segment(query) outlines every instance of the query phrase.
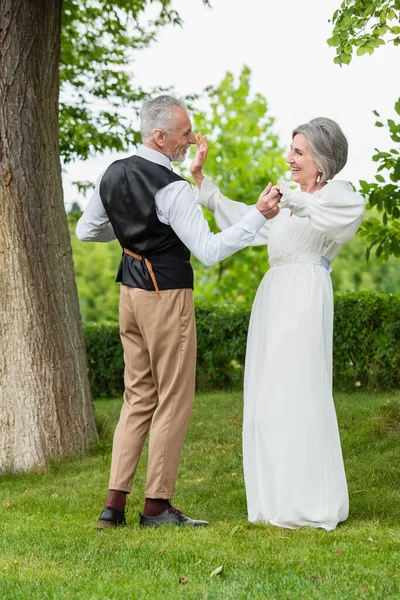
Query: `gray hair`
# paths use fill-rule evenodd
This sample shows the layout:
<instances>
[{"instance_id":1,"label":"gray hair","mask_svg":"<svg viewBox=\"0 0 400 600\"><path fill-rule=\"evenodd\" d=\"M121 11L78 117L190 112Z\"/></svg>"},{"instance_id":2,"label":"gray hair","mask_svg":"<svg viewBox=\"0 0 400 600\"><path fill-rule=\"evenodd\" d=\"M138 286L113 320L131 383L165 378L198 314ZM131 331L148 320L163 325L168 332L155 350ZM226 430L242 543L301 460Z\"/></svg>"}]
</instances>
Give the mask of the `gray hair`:
<instances>
[{"instance_id":1,"label":"gray hair","mask_svg":"<svg viewBox=\"0 0 400 600\"><path fill-rule=\"evenodd\" d=\"M170 124L173 114L173 110L175 106L186 108L182 102L175 98L169 95L161 95L144 103L140 111L141 125L141 131L142 141L144 142L152 138L154 128L155 129L161 129L167 133L171 133L170 128Z\"/></svg>"},{"instance_id":2,"label":"gray hair","mask_svg":"<svg viewBox=\"0 0 400 600\"><path fill-rule=\"evenodd\" d=\"M336 122L328 118L319 117L299 126L292 131L292 140L296 134L303 134L307 139L309 144L315 161L321 173L321 180L326 181L332 179L337 173L341 171L347 162L348 150L348 142L342 130Z\"/></svg>"}]
</instances>

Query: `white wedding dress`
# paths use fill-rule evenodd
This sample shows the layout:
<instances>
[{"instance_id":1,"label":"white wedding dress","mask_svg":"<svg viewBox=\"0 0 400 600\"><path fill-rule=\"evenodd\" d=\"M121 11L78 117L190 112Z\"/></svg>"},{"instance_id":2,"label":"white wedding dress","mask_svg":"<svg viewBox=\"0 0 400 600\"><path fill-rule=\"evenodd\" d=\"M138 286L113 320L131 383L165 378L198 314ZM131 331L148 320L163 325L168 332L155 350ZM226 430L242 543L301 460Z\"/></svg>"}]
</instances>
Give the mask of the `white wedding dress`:
<instances>
[{"instance_id":1,"label":"white wedding dress","mask_svg":"<svg viewBox=\"0 0 400 600\"><path fill-rule=\"evenodd\" d=\"M310 194L291 190L287 183L281 186L282 197L280 214L261 229L252 245L268 245L270 268L262 280L254 301L249 328L245 366L244 389L243 455L249 521L269 523L288 528L303 526L321 527L329 531L348 517L348 493L336 416L332 395L332 357L333 299L329 264L338 253L341 245L352 239L361 223L365 209L365 200L345 181L332 181L316 193ZM199 202L214 212L220 230L228 227L240 219L250 207L224 197L209 179L205 179L199 193Z\"/></svg>"}]
</instances>

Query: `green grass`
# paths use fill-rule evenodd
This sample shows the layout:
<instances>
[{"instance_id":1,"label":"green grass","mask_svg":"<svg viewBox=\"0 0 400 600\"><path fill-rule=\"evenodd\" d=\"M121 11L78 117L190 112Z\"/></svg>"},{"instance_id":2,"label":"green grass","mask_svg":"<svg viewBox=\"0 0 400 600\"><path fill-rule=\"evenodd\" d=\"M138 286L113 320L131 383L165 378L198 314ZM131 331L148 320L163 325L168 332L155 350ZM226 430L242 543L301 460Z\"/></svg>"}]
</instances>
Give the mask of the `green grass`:
<instances>
[{"instance_id":1,"label":"green grass","mask_svg":"<svg viewBox=\"0 0 400 600\"><path fill-rule=\"evenodd\" d=\"M400 460L398 419L400 394L371 394L361 393L335 395L350 493L350 518L333 532L305 528L293 531L262 525L252 525L247 522L241 453L242 397L237 393L198 394L182 457L175 504L189 515L209 520L213 526L203 530L179 528L140 529L137 516L142 508L145 471L145 459L141 463L133 491L129 498L128 527L97 532L95 526L105 497L108 478L112 432L119 413L120 401L100 401L96 403L97 418L102 437L101 444L93 446L84 458L70 458L52 463L46 471L0 478L0 600L37 599L210 599L311 599L400 598ZM211 578L211 573L222 564L222 573Z\"/></svg>"}]
</instances>

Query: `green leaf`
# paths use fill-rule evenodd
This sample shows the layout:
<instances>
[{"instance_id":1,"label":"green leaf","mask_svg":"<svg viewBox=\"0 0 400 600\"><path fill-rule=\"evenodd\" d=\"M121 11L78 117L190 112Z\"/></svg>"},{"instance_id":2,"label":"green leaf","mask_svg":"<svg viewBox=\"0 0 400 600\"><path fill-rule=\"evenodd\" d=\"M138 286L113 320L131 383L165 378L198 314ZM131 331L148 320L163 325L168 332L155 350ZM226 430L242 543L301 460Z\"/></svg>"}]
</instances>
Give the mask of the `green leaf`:
<instances>
[{"instance_id":1,"label":"green leaf","mask_svg":"<svg viewBox=\"0 0 400 600\"><path fill-rule=\"evenodd\" d=\"M336 34L327 40L327 44L330 46L334 46L335 47L339 45L341 40L338 34Z\"/></svg>"},{"instance_id":2,"label":"green leaf","mask_svg":"<svg viewBox=\"0 0 400 600\"><path fill-rule=\"evenodd\" d=\"M359 47L356 52L357 56L361 56L369 52L370 51L366 44L363 44L365 45Z\"/></svg>"}]
</instances>

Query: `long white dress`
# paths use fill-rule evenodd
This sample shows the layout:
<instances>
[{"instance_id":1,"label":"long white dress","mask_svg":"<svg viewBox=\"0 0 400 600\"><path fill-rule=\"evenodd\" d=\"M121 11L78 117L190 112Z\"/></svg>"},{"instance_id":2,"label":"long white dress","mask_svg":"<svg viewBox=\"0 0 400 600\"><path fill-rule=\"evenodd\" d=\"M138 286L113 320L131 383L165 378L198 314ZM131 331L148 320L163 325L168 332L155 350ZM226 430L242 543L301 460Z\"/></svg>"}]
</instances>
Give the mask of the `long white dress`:
<instances>
[{"instance_id":1,"label":"long white dress","mask_svg":"<svg viewBox=\"0 0 400 600\"><path fill-rule=\"evenodd\" d=\"M329 264L339 252L341 245L352 239L361 223L365 209L364 199L346 181L332 181L316 193L310 194L291 190L287 184L281 185L281 212L260 231L252 245L267 244L270 268L261 282L253 304L247 342L244 387L243 458L249 521L271 523L288 529L306 525L331 530L348 517L348 493L332 391L333 297ZM209 179L204 179L199 195L199 202L213 211L219 228L224 229L238 220L251 207L224 197Z\"/></svg>"}]
</instances>

